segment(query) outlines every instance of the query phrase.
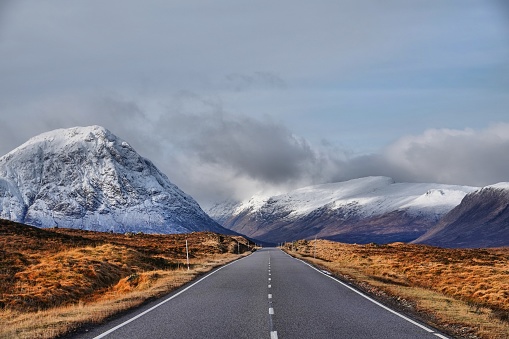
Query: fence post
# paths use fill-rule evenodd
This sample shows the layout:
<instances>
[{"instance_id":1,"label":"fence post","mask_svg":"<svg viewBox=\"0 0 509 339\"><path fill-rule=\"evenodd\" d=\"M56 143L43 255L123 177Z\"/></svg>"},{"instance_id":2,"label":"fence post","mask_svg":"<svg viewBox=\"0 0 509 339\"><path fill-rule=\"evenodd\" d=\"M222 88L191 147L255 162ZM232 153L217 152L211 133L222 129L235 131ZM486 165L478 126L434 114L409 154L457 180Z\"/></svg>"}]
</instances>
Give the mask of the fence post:
<instances>
[{"instance_id":1,"label":"fence post","mask_svg":"<svg viewBox=\"0 0 509 339\"><path fill-rule=\"evenodd\" d=\"M186 238L186 255L187 267L188 271L190 270L189 263L189 256L188 245L188 241Z\"/></svg>"}]
</instances>

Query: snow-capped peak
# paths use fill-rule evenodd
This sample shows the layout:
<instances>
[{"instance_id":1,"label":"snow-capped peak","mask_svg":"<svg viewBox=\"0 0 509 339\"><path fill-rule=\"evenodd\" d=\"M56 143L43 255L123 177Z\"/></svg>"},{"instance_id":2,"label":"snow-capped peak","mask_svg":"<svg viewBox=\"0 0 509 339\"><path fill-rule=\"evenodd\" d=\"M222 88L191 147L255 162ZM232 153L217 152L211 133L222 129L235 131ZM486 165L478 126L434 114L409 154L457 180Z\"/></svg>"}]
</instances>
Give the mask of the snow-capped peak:
<instances>
[{"instance_id":1,"label":"snow-capped peak","mask_svg":"<svg viewBox=\"0 0 509 339\"><path fill-rule=\"evenodd\" d=\"M0 159L0 217L44 227L58 226L99 230L134 231L165 233L184 232L209 228L222 229L204 213L196 202L176 186L148 160L142 157L125 141L117 137L107 129L99 126L90 126L54 130L32 138Z\"/></svg>"}]
</instances>

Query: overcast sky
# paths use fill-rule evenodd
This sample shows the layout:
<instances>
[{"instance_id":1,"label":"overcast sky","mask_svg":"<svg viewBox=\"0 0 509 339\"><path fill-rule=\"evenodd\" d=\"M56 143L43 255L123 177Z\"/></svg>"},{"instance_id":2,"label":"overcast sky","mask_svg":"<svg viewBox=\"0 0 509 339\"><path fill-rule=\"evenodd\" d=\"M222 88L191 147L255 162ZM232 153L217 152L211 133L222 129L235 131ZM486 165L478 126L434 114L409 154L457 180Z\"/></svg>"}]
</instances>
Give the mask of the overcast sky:
<instances>
[{"instance_id":1,"label":"overcast sky","mask_svg":"<svg viewBox=\"0 0 509 339\"><path fill-rule=\"evenodd\" d=\"M504 0L327 0L310 1L288 0L255 1L77 0L0 1L0 154L6 153L41 132L64 127L102 125L132 145L142 155L153 161L173 182L205 206L227 198L244 199L256 193L274 193L311 184L339 181L370 175L387 175L398 181L434 182L480 186L509 180L509 7Z\"/></svg>"}]
</instances>

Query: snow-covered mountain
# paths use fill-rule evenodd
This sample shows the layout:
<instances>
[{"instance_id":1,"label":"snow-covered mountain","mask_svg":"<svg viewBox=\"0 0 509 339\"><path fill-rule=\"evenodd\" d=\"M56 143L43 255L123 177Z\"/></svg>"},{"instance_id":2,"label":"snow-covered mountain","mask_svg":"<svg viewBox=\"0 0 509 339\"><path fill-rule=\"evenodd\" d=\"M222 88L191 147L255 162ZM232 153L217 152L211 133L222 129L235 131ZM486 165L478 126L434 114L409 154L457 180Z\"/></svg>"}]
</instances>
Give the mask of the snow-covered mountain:
<instances>
[{"instance_id":1,"label":"snow-covered mountain","mask_svg":"<svg viewBox=\"0 0 509 339\"><path fill-rule=\"evenodd\" d=\"M357 243L402 241L411 241L423 234L438 222L440 218L460 203L466 194L475 191L477 187L415 183L396 183L389 177L368 177L342 182L306 187L284 194L267 198L256 196L247 201L233 205L229 203L217 205L209 209L208 213L225 227L248 236L270 242L278 242L317 237Z\"/></svg>"},{"instance_id":2,"label":"snow-covered mountain","mask_svg":"<svg viewBox=\"0 0 509 339\"><path fill-rule=\"evenodd\" d=\"M459 205L446 214L438 224L416 240L414 242L446 247L488 247L509 246L509 183L500 183L488 186L466 195Z\"/></svg>"},{"instance_id":3,"label":"snow-covered mountain","mask_svg":"<svg viewBox=\"0 0 509 339\"><path fill-rule=\"evenodd\" d=\"M56 130L36 136L6 155L0 158L0 218L11 220L41 227L66 227L100 231L162 233L176 233L207 230L223 233L230 233L210 218L191 197L183 192L176 186L148 160L140 156L129 144L102 127L92 126Z\"/></svg>"}]
</instances>

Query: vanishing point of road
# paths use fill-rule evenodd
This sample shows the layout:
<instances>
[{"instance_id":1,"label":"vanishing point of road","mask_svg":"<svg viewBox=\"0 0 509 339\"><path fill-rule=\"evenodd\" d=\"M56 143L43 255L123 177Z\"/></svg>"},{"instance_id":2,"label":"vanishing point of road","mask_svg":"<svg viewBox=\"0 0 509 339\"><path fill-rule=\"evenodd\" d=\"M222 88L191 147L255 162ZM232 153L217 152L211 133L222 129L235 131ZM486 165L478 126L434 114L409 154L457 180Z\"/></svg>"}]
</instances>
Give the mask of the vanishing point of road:
<instances>
[{"instance_id":1,"label":"vanishing point of road","mask_svg":"<svg viewBox=\"0 0 509 339\"><path fill-rule=\"evenodd\" d=\"M261 338L265 339L326 338L378 338L449 338L434 329L391 310L345 284L276 248L264 248L244 258L224 266L157 301L122 316L108 323L76 336L78 338L149 338L153 339L164 338Z\"/></svg>"}]
</instances>

